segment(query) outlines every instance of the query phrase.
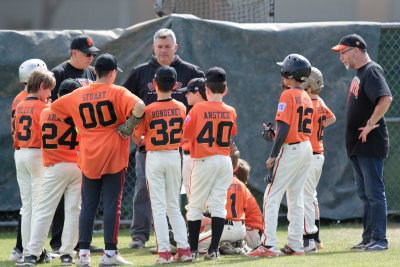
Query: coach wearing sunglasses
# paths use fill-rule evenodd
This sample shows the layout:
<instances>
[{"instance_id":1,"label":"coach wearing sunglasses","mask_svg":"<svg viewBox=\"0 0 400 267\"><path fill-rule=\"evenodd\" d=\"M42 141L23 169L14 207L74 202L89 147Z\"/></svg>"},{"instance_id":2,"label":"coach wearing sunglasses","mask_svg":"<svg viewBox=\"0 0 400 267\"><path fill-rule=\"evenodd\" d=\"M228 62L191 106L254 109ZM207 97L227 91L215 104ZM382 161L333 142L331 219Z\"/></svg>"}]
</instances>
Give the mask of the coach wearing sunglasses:
<instances>
[{"instance_id":1,"label":"coach wearing sunglasses","mask_svg":"<svg viewBox=\"0 0 400 267\"><path fill-rule=\"evenodd\" d=\"M79 35L74 38L71 43L70 48L70 59L64 62L52 69L56 80L56 85L51 94L52 101L56 100L59 86L63 80L70 78L74 79L78 82L83 86L93 83L96 79L94 68L90 66L96 54L100 50L94 46L92 39L88 36L84 35Z\"/></svg>"}]
</instances>

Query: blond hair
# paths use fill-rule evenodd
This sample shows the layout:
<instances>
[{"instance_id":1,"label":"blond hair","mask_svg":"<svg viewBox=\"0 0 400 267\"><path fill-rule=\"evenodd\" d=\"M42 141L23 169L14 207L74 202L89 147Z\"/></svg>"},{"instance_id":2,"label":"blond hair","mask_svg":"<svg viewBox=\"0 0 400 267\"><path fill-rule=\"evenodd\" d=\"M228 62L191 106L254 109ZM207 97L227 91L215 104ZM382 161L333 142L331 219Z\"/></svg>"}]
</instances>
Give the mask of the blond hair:
<instances>
[{"instance_id":1,"label":"blond hair","mask_svg":"<svg viewBox=\"0 0 400 267\"><path fill-rule=\"evenodd\" d=\"M56 84L56 81L53 73L43 69L37 68L36 68L28 75L27 84L27 92L30 93L37 93L39 90L42 83L43 83L45 88L54 88Z\"/></svg>"}]
</instances>

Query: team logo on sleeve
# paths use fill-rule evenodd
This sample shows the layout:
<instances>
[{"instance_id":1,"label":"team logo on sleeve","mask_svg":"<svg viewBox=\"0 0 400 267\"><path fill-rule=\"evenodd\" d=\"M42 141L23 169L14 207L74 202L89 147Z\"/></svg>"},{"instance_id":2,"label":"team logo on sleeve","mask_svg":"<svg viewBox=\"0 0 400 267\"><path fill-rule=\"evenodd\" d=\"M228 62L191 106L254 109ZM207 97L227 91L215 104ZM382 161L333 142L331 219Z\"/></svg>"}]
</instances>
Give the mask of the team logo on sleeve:
<instances>
[{"instance_id":1,"label":"team logo on sleeve","mask_svg":"<svg viewBox=\"0 0 400 267\"><path fill-rule=\"evenodd\" d=\"M279 102L277 111L279 112L283 112L286 106L286 103L280 103Z\"/></svg>"},{"instance_id":2,"label":"team logo on sleeve","mask_svg":"<svg viewBox=\"0 0 400 267\"><path fill-rule=\"evenodd\" d=\"M191 119L190 115L187 115L185 120L184 124L187 124Z\"/></svg>"}]
</instances>

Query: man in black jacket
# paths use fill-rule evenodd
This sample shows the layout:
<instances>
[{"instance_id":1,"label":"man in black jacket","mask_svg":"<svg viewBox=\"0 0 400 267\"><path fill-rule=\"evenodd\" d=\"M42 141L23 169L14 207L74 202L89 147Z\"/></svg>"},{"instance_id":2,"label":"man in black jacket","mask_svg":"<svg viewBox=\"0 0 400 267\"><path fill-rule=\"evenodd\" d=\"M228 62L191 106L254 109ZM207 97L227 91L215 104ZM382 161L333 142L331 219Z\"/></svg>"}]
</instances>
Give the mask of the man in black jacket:
<instances>
[{"instance_id":1,"label":"man in black jacket","mask_svg":"<svg viewBox=\"0 0 400 267\"><path fill-rule=\"evenodd\" d=\"M157 95L153 83L154 76L157 69L161 66L169 66L174 68L177 73L177 86L172 92L172 98L182 102L188 107L186 98L184 93L176 90L187 85L190 80L194 78L204 77L204 74L199 67L184 61L180 57L175 54L178 48L175 35L172 30L163 28L157 31L154 36L153 48L155 55L147 62L134 67L130 73L127 79L122 85L143 100L147 106L157 100ZM136 161L136 177L135 191L133 201L133 217L131 227L131 233L132 241L129 245L130 248L142 248L149 239L150 231L152 223L152 217L149 198L145 178L145 166L146 152L143 144L137 148L135 157Z\"/></svg>"}]
</instances>

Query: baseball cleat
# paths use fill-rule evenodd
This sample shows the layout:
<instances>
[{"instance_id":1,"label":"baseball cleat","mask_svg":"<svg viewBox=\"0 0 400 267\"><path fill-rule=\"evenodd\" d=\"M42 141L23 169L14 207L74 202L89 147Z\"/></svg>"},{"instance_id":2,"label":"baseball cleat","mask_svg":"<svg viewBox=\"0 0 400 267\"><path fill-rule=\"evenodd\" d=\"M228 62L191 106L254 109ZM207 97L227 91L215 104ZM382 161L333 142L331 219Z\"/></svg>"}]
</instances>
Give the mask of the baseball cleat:
<instances>
[{"instance_id":1,"label":"baseball cleat","mask_svg":"<svg viewBox=\"0 0 400 267\"><path fill-rule=\"evenodd\" d=\"M22 251L21 251L17 248L15 247L10 255L10 256L9 260L12 261L16 261L22 258L23 254Z\"/></svg>"},{"instance_id":2,"label":"baseball cleat","mask_svg":"<svg viewBox=\"0 0 400 267\"><path fill-rule=\"evenodd\" d=\"M191 262L192 260L190 248L189 247L185 249L179 248L178 247L177 251L172 260L174 262Z\"/></svg>"},{"instance_id":3,"label":"baseball cleat","mask_svg":"<svg viewBox=\"0 0 400 267\"><path fill-rule=\"evenodd\" d=\"M284 255L288 255L303 256L305 255L305 252L303 251L295 251L287 245L284 245L286 246L280 249L280 250Z\"/></svg>"},{"instance_id":4,"label":"baseball cleat","mask_svg":"<svg viewBox=\"0 0 400 267\"><path fill-rule=\"evenodd\" d=\"M121 255L116 252L113 256L110 256L105 253L100 257L99 267L113 266L126 265L132 265L132 263L125 260Z\"/></svg>"},{"instance_id":5,"label":"baseball cleat","mask_svg":"<svg viewBox=\"0 0 400 267\"><path fill-rule=\"evenodd\" d=\"M247 254L248 257L256 257L254 258L263 257L274 257L282 255L282 253L278 250L275 249L275 247L269 246L260 245L252 251L248 253Z\"/></svg>"},{"instance_id":6,"label":"baseball cleat","mask_svg":"<svg viewBox=\"0 0 400 267\"><path fill-rule=\"evenodd\" d=\"M129 248L141 248L145 247L145 243L142 239L138 237L134 237L129 245Z\"/></svg>"},{"instance_id":7,"label":"baseball cleat","mask_svg":"<svg viewBox=\"0 0 400 267\"><path fill-rule=\"evenodd\" d=\"M79 267L90 267L91 265L91 260L90 255L83 254L85 255L78 256L78 260L76 262L76 266Z\"/></svg>"},{"instance_id":8,"label":"baseball cleat","mask_svg":"<svg viewBox=\"0 0 400 267\"><path fill-rule=\"evenodd\" d=\"M314 239L304 239L304 252L307 253L316 253L317 251L317 247L315 243Z\"/></svg>"},{"instance_id":9,"label":"baseball cleat","mask_svg":"<svg viewBox=\"0 0 400 267\"><path fill-rule=\"evenodd\" d=\"M205 254L204 259L207 260L218 260L219 258L219 254L220 254L218 250L219 249L215 250L214 250L210 252L207 252L207 254Z\"/></svg>"},{"instance_id":10,"label":"baseball cleat","mask_svg":"<svg viewBox=\"0 0 400 267\"><path fill-rule=\"evenodd\" d=\"M155 261L155 264L167 264L171 263L171 258L172 254L171 251L167 251L163 252L158 252L157 255L158 253L158 257Z\"/></svg>"}]
</instances>

